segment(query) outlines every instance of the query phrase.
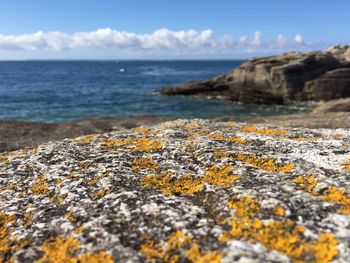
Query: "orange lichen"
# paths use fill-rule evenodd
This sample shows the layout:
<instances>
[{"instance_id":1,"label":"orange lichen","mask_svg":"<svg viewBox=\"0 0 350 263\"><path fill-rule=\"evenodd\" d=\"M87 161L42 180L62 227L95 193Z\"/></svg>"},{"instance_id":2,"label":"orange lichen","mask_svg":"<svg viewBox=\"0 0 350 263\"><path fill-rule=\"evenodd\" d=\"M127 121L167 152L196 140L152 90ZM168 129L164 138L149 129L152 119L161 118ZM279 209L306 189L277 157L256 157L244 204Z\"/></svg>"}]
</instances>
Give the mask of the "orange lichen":
<instances>
[{"instance_id":1,"label":"orange lichen","mask_svg":"<svg viewBox=\"0 0 350 263\"><path fill-rule=\"evenodd\" d=\"M266 223L257 217L262 213L259 203L253 197L236 197L228 202L228 206L235 210L235 215L229 224L231 229L225 232L219 239L222 243L234 239L242 239L252 243L260 243L269 249L276 250L287 255L295 262L319 262L323 263L330 262L338 253L337 245L338 241L333 234L327 233L319 233L318 239L311 240L304 235L306 228L290 220L276 221L270 221Z\"/></svg>"},{"instance_id":2,"label":"orange lichen","mask_svg":"<svg viewBox=\"0 0 350 263\"><path fill-rule=\"evenodd\" d=\"M233 175L233 168L231 165L227 164L221 167L217 167L215 164L213 165L207 169L206 169L204 177L203 176L202 181L211 185L219 186L221 187L228 188L232 186L239 178L239 176L237 176Z\"/></svg>"},{"instance_id":3,"label":"orange lichen","mask_svg":"<svg viewBox=\"0 0 350 263\"><path fill-rule=\"evenodd\" d=\"M15 215L9 215L5 213L0 211L0 262L5 262L6 260L5 258L8 253L11 252L13 246L17 244L17 239L13 238L11 238L11 234L12 230L8 225L14 222L16 219Z\"/></svg>"},{"instance_id":4,"label":"orange lichen","mask_svg":"<svg viewBox=\"0 0 350 263\"><path fill-rule=\"evenodd\" d=\"M34 184L32 188L32 193L35 195L46 195L50 193L50 191L48 185L46 183L46 178L45 176L41 176L36 179Z\"/></svg>"},{"instance_id":5,"label":"orange lichen","mask_svg":"<svg viewBox=\"0 0 350 263\"><path fill-rule=\"evenodd\" d=\"M216 140L225 140L225 137L224 136L220 134L215 134L215 133L211 135L210 134L210 138Z\"/></svg>"},{"instance_id":6,"label":"orange lichen","mask_svg":"<svg viewBox=\"0 0 350 263\"><path fill-rule=\"evenodd\" d=\"M143 187L161 190L165 195L180 194L191 195L191 194L199 192L204 186L200 179L196 178L189 174L186 174L179 178L174 177L169 173L162 173L164 174L150 175L143 178L142 183Z\"/></svg>"},{"instance_id":7,"label":"orange lichen","mask_svg":"<svg viewBox=\"0 0 350 263\"><path fill-rule=\"evenodd\" d=\"M198 121L191 121L191 122L185 125L184 128L184 129L188 131L192 131L196 129L199 129L201 126Z\"/></svg>"},{"instance_id":8,"label":"orange lichen","mask_svg":"<svg viewBox=\"0 0 350 263\"><path fill-rule=\"evenodd\" d=\"M92 198L95 199L100 199L102 198L107 194L108 190L106 189L101 189L91 194Z\"/></svg>"},{"instance_id":9,"label":"orange lichen","mask_svg":"<svg viewBox=\"0 0 350 263\"><path fill-rule=\"evenodd\" d=\"M36 261L36 263L58 263L62 262L69 263L78 263L83 262L100 263L105 262L109 263L114 262L112 257L106 253L101 251L76 255L78 250L80 246L80 241L70 236L66 238L59 236L58 237L47 240L40 248L43 253L43 257Z\"/></svg>"},{"instance_id":10,"label":"orange lichen","mask_svg":"<svg viewBox=\"0 0 350 263\"><path fill-rule=\"evenodd\" d=\"M156 140L151 138L146 137L142 137L140 138L128 138L120 141L112 139L108 139L104 141L104 145L106 145L108 150L115 150L117 146L129 146L131 151L154 151L159 150L163 148L163 144L160 140Z\"/></svg>"},{"instance_id":11,"label":"orange lichen","mask_svg":"<svg viewBox=\"0 0 350 263\"><path fill-rule=\"evenodd\" d=\"M242 126L241 132L243 132L252 133L260 135L267 135L272 136L288 134L288 132L287 130L273 129L259 129L255 126L244 126L243 128Z\"/></svg>"},{"instance_id":12,"label":"orange lichen","mask_svg":"<svg viewBox=\"0 0 350 263\"><path fill-rule=\"evenodd\" d=\"M182 256L181 250L186 250L185 254L188 261L192 262L201 263L219 263L221 260L221 253L214 251L204 251L198 246L197 241L182 231L177 231L171 235L164 246L157 244L152 240L147 240L142 244L140 248L141 252L145 254L148 260L150 260L153 262L159 261L169 263L174 263L182 261Z\"/></svg>"},{"instance_id":13,"label":"orange lichen","mask_svg":"<svg viewBox=\"0 0 350 263\"><path fill-rule=\"evenodd\" d=\"M213 152L213 157L218 160L221 160L226 159L230 157L229 153L226 150L222 149L218 149Z\"/></svg>"},{"instance_id":14,"label":"orange lichen","mask_svg":"<svg viewBox=\"0 0 350 263\"><path fill-rule=\"evenodd\" d=\"M346 171L350 171L350 158L348 159L347 159L343 162L342 166L343 164L343 169Z\"/></svg>"},{"instance_id":15,"label":"orange lichen","mask_svg":"<svg viewBox=\"0 0 350 263\"><path fill-rule=\"evenodd\" d=\"M92 135L88 135L86 136L85 136L78 140L78 143L87 143L91 142L94 138L94 136Z\"/></svg>"},{"instance_id":16,"label":"orange lichen","mask_svg":"<svg viewBox=\"0 0 350 263\"><path fill-rule=\"evenodd\" d=\"M140 169L144 169L155 170L159 169L159 165L156 164L151 157L144 157L136 159L131 163L132 170L133 169L137 170Z\"/></svg>"},{"instance_id":17,"label":"orange lichen","mask_svg":"<svg viewBox=\"0 0 350 263\"><path fill-rule=\"evenodd\" d=\"M272 211L272 215L273 214L277 216L281 217L285 216L285 210L282 206L278 205L280 206L276 206Z\"/></svg>"},{"instance_id":18,"label":"orange lichen","mask_svg":"<svg viewBox=\"0 0 350 263\"><path fill-rule=\"evenodd\" d=\"M311 174L305 177L301 176L297 176L294 181L299 187L302 190L309 193L314 196L318 196L327 201L340 205L340 208L336 211L339 213L346 214L350 215L350 196L346 189L339 189L335 186L329 186L320 190L315 190L318 183L318 180L316 176Z\"/></svg>"},{"instance_id":19,"label":"orange lichen","mask_svg":"<svg viewBox=\"0 0 350 263\"><path fill-rule=\"evenodd\" d=\"M152 133L152 130L144 127L142 126L135 128L133 131L145 134L146 135L148 135Z\"/></svg>"},{"instance_id":20,"label":"orange lichen","mask_svg":"<svg viewBox=\"0 0 350 263\"><path fill-rule=\"evenodd\" d=\"M242 144L246 144L247 142L248 141L240 137L230 137L232 138L228 138L227 141L234 142Z\"/></svg>"},{"instance_id":21,"label":"orange lichen","mask_svg":"<svg viewBox=\"0 0 350 263\"><path fill-rule=\"evenodd\" d=\"M186 252L186 258L192 262L199 263L220 263L221 261L222 255L223 254L216 251L203 251L197 244L193 244L190 249Z\"/></svg>"},{"instance_id":22,"label":"orange lichen","mask_svg":"<svg viewBox=\"0 0 350 263\"><path fill-rule=\"evenodd\" d=\"M85 227L82 225L78 227L77 227L74 232L77 234L80 234L84 232L85 231Z\"/></svg>"},{"instance_id":23,"label":"orange lichen","mask_svg":"<svg viewBox=\"0 0 350 263\"><path fill-rule=\"evenodd\" d=\"M292 170L294 169L295 165L294 163L280 164L278 164L274 158L263 158L259 157L254 154L245 154L239 153L235 155L235 158L243 162L251 165L260 169L271 172L279 172L288 173Z\"/></svg>"},{"instance_id":24,"label":"orange lichen","mask_svg":"<svg viewBox=\"0 0 350 263\"><path fill-rule=\"evenodd\" d=\"M114 262L113 257L105 252L101 251L98 252L82 254L77 257L77 262L80 263L112 263Z\"/></svg>"},{"instance_id":25,"label":"orange lichen","mask_svg":"<svg viewBox=\"0 0 350 263\"><path fill-rule=\"evenodd\" d=\"M93 165L93 162L91 161L84 161L79 163L79 167L82 169L87 169Z\"/></svg>"}]
</instances>

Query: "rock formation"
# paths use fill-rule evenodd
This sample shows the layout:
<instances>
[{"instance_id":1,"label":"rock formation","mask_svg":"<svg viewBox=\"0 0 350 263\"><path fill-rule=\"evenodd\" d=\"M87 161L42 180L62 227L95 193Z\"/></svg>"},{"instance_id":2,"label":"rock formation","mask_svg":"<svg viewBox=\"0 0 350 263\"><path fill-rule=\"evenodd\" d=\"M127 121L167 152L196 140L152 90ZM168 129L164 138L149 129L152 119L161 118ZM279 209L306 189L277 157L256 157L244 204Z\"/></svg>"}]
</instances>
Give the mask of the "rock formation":
<instances>
[{"instance_id":1,"label":"rock formation","mask_svg":"<svg viewBox=\"0 0 350 263\"><path fill-rule=\"evenodd\" d=\"M175 86L159 89L160 93L167 95L191 95L219 97L236 101L251 103L282 104L286 104L292 101L325 100L329 100L346 97L350 97L350 46L336 46L323 51L305 53L288 53L277 56L265 57L252 59L222 76L216 77L206 81L193 81Z\"/></svg>"},{"instance_id":2,"label":"rock formation","mask_svg":"<svg viewBox=\"0 0 350 263\"><path fill-rule=\"evenodd\" d=\"M161 124L150 128L140 127L129 131L115 132L99 135L91 135L7 153L0 154L0 262L224 262L347 262L350 256L350 144L350 129L331 130L285 129L263 125L251 126L229 122L215 122L200 120L178 120Z\"/></svg>"}]
</instances>

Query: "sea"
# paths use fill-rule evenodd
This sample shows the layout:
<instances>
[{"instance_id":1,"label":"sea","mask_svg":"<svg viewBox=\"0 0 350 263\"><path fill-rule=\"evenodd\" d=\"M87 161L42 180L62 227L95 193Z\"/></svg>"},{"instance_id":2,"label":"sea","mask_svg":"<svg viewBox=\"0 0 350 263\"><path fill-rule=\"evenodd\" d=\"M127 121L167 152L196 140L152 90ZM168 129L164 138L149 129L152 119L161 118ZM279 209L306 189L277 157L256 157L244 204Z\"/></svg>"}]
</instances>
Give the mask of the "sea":
<instances>
[{"instance_id":1,"label":"sea","mask_svg":"<svg viewBox=\"0 0 350 263\"><path fill-rule=\"evenodd\" d=\"M190 80L203 80L226 73L244 62L239 60L205 61L199 61L4 61L0 62L0 119L7 119L54 123L93 117L122 117L138 115L150 115L180 118L210 118L227 116L246 117L279 115L307 111L306 107L298 105L288 106L276 106L245 104L215 99L203 99L181 96L164 96L154 91L160 87L183 83Z\"/></svg>"}]
</instances>

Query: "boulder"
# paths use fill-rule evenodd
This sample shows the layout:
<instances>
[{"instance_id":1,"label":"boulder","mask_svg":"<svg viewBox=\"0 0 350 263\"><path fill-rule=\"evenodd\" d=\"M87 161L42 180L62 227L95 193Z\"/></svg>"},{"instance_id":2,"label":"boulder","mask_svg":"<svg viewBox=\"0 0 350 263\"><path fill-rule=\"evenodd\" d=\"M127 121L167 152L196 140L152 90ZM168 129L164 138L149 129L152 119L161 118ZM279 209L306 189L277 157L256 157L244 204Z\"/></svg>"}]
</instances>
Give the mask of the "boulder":
<instances>
[{"instance_id":1,"label":"boulder","mask_svg":"<svg viewBox=\"0 0 350 263\"><path fill-rule=\"evenodd\" d=\"M312 114L321 114L333 112L350 112L350 98L347 98L343 99L333 100L326 103L324 103L317 107L312 111Z\"/></svg>"},{"instance_id":2,"label":"boulder","mask_svg":"<svg viewBox=\"0 0 350 263\"><path fill-rule=\"evenodd\" d=\"M263 125L249 126L242 123L228 123L199 120L178 120L151 127L139 127L132 130L93 135L44 144L34 148L0 154L0 262L131 262L305 262L348 262L350 255L350 182L348 178L350 174L350 129L331 130L288 129Z\"/></svg>"},{"instance_id":3,"label":"boulder","mask_svg":"<svg viewBox=\"0 0 350 263\"><path fill-rule=\"evenodd\" d=\"M324 100L328 100L350 96L350 73L349 46L336 46L323 51L304 53L299 53L293 52L275 56L251 59L224 75L205 81L194 81L173 87L166 87L159 90L161 94L170 95L190 95L205 96L212 95L216 97L222 97L226 99L248 103L285 104L295 101Z\"/></svg>"}]
</instances>

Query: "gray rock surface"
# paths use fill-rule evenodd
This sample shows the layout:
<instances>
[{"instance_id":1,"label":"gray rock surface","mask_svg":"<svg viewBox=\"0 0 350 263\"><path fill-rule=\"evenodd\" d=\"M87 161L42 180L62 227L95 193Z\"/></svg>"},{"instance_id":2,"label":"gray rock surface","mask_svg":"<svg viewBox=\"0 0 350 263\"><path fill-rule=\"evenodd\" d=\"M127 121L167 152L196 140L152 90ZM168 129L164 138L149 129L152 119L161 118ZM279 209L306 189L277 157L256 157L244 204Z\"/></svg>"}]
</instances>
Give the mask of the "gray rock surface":
<instances>
[{"instance_id":1,"label":"gray rock surface","mask_svg":"<svg viewBox=\"0 0 350 263\"><path fill-rule=\"evenodd\" d=\"M161 94L170 95L183 95L210 96L250 103L286 104L292 101L325 100L329 100L346 97L350 96L350 46L335 46L324 51L320 51L305 53L288 53L277 56L265 57L252 59L222 76L216 77L206 81L194 81L172 87L166 87L159 90Z\"/></svg>"},{"instance_id":2,"label":"gray rock surface","mask_svg":"<svg viewBox=\"0 0 350 263\"><path fill-rule=\"evenodd\" d=\"M142 127L131 130L82 137L44 144L38 147L0 154L0 261L19 262L296 262L347 262L350 255L350 129L284 129L264 125L250 126L240 123L197 120L176 120L148 128Z\"/></svg>"}]
</instances>

